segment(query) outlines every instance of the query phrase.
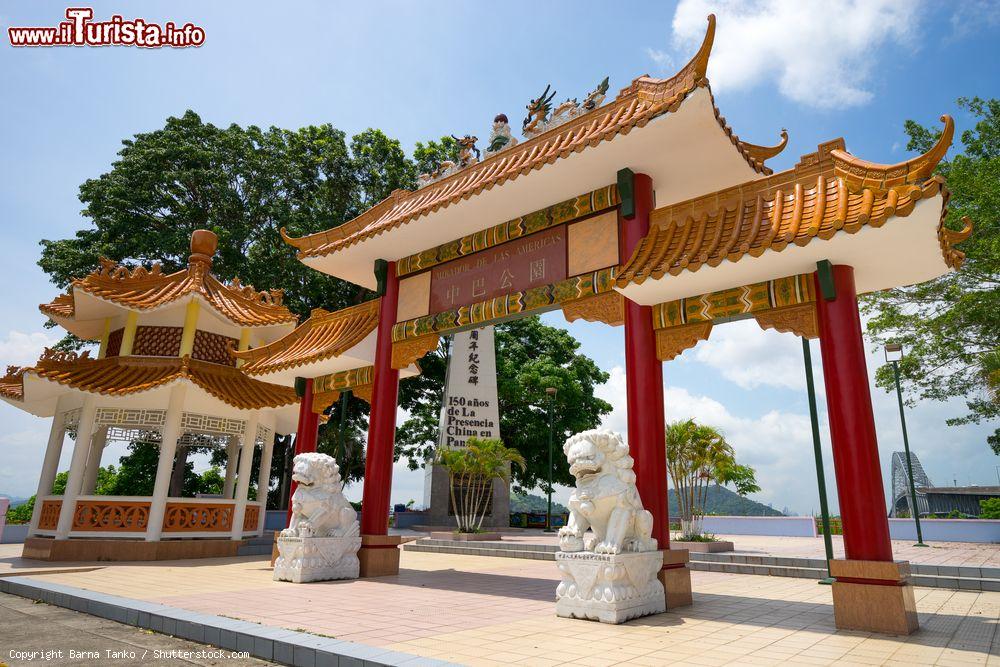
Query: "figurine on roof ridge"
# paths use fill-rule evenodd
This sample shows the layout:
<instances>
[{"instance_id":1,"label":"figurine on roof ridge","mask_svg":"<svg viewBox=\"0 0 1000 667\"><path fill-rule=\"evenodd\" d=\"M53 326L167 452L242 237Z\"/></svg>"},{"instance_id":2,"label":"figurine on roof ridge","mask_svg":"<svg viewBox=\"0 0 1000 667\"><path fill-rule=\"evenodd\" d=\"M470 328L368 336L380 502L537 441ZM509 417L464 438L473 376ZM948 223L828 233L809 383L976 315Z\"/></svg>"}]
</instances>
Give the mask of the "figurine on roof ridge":
<instances>
[{"instance_id":1,"label":"figurine on roof ridge","mask_svg":"<svg viewBox=\"0 0 1000 667\"><path fill-rule=\"evenodd\" d=\"M487 155L499 152L503 150L517 145L518 141L512 134L509 124L508 118L505 114L501 113L494 117L492 131L488 140L488 146L486 150Z\"/></svg>"},{"instance_id":2,"label":"figurine on roof ridge","mask_svg":"<svg viewBox=\"0 0 1000 667\"><path fill-rule=\"evenodd\" d=\"M458 149L458 162L450 160L443 160L432 172L418 175L418 187L423 187L437 181L441 180L462 169L478 162L481 154L476 145L479 137L467 134L461 138L451 134L452 139L456 142Z\"/></svg>"},{"instance_id":3,"label":"figurine on roof ridge","mask_svg":"<svg viewBox=\"0 0 1000 667\"><path fill-rule=\"evenodd\" d=\"M605 77L586 97L581 105L576 98L569 98L552 110L551 101L556 93L547 94L551 86L547 86L542 95L530 101L526 107L528 115L523 122L523 135L530 138L549 130L597 108L602 104L609 86L609 77Z\"/></svg>"}]
</instances>

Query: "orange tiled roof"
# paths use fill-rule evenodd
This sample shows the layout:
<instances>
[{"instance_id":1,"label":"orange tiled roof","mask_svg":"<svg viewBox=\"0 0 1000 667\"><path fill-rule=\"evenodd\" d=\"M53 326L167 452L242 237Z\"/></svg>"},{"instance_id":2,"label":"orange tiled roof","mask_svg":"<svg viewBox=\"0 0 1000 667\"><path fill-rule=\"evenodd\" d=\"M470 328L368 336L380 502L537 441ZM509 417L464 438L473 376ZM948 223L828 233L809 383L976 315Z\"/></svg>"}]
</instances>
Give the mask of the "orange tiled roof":
<instances>
[{"instance_id":1,"label":"orange tiled roof","mask_svg":"<svg viewBox=\"0 0 1000 667\"><path fill-rule=\"evenodd\" d=\"M64 318L75 318L75 292L79 290L129 309L148 310L164 305L191 294L199 294L222 315L239 326L251 327L290 323L298 320L282 303L281 290L259 292L252 287L242 285L238 279L227 285L220 281L209 270L216 243L215 235L200 229L192 238L192 256L187 268L171 274L163 274L157 263L149 270L141 266L132 270L105 259L101 259L101 268L85 277L73 281L70 292L59 296L52 302L38 306L42 313L51 317ZM205 237L195 238L199 233L212 234L210 238Z\"/></svg>"},{"instance_id":2,"label":"orange tiled roof","mask_svg":"<svg viewBox=\"0 0 1000 667\"><path fill-rule=\"evenodd\" d=\"M709 17L708 29L702 45L690 62L671 78L659 79L647 76L638 77L610 103L529 139L512 148L491 156L444 179L414 192L399 190L358 217L332 229L299 238L292 238L282 228L281 233L286 242L296 248L300 259L327 255L375 236L541 168L555 161L646 125L651 120L666 113L676 111L687 96L700 87L709 87L705 74L715 34L715 15ZM785 140L775 148L758 146L741 141L731 130L716 108L716 118L736 148L751 166L760 173L772 173L762 163L782 150Z\"/></svg>"},{"instance_id":3,"label":"orange tiled roof","mask_svg":"<svg viewBox=\"0 0 1000 667\"><path fill-rule=\"evenodd\" d=\"M821 145L818 152L804 157L793 169L772 176L655 210L651 215L651 230L618 273L618 287L688 271L696 271L704 265L715 267L727 259L734 262L747 254L756 258L768 250L779 252L792 243L803 247L817 238L828 239L839 233L855 233L865 226L880 227L894 216L908 216L918 200L942 193L947 204L947 193L940 178L931 176L935 165L944 157L953 135L954 125L951 117L941 117L946 126L937 144L926 154L896 165L877 165L847 154L841 138ZM961 233L943 227L944 205L938 235L946 265L957 269L965 255L952 246L971 234L970 222Z\"/></svg>"},{"instance_id":4,"label":"orange tiled roof","mask_svg":"<svg viewBox=\"0 0 1000 667\"><path fill-rule=\"evenodd\" d=\"M35 366L26 368L8 367L6 376L0 379L0 395L11 400L24 400L24 376L30 374L75 389L103 395L120 396L147 391L179 379L187 379L211 395L238 409L276 408L296 403L298 399L293 389L250 378L236 368L184 358L113 357L98 359L47 350Z\"/></svg>"},{"instance_id":5,"label":"orange tiled roof","mask_svg":"<svg viewBox=\"0 0 1000 667\"><path fill-rule=\"evenodd\" d=\"M331 313L320 309L313 311L312 315L297 328L284 337L267 345L244 351L234 353L236 357L247 361L240 370L253 375L266 374L328 359L342 354L357 344L377 327L380 299L376 299Z\"/></svg>"}]
</instances>

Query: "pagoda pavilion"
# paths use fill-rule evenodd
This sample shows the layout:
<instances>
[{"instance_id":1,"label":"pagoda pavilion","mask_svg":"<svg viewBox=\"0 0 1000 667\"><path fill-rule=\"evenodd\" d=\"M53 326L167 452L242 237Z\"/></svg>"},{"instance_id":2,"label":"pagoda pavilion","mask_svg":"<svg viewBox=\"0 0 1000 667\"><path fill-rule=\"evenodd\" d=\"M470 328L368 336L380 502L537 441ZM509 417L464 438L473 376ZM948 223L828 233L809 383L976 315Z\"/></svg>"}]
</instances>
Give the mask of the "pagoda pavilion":
<instances>
[{"instance_id":1,"label":"pagoda pavilion","mask_svg":"<svg viewBox=\"0 0 1000 667\"><path fill-rule=\"evenodd\" d=\"M662 363L709 336L715 324L752 317L763 327L819 340L847 556L830 563L837 626L908 634L918 626L908 563L893 561L856 295L928 280L959 267L964 256L955 246L971 234L971 225L956 231L943 225L948 195L941 178L931 174L951 143L954 127L946 116L940 141L926 154L891 166L869 162L847 153L843 139L828 140L787 171L775 174L765 163L784 148L787 136L774 148L750 144L734 134L715 105L706 72L715 32L715 18L710 16L706 38L693 59L671 78L638 77L605 104L606 80L580 103L570 99L553 109L548 91L530 102L521 143L512 137L504 114L497 116L486 154L473 157L475 137L461 139L461 157L424 176L415 191L398 190L353 220L323 232L295 238L281 231L302 262L317 270L378 291L381 300L348 313L321 315L346 330L373 331L374 366L364 371L371 407L363 501L361 562L363 577L398 571L397 540L387 534L399 371L436 346L440 335L561 308L567 317L623 326L627 377L628 439L643 505L654 514L654 536L663 550L669 546ZM321 334L301 330L298 337L239 354L251 368L286 371L308 357ZM686 550L667 550L661 575L669 608L692 603Z\"/></svg>"},{"instance_id":2,"label":"pagoda pavilion","mask_svg":"<svg viewBox=\"0 0 1000 667\"><path fill-rule=\"evenodd\" d=\"M265 345L293 331L298 319L283 305L281 291L259 292L236 281L224 285L210 271L218 240L211 231L194 231L188 267L165 275L158 265L130 269L104 260L100 269L72 283L68 292L39 307L52 321L85 341L100 342L96 356L47 350L33 367L10 367L0 382L0 399L37 416L53 418L24 556L55 560L134 560L235 554L241 539L262 534L274 436L291 432L296 426L300 400L288 382L279 384L257 380L239 368L232 349ZM152 497L121 497L93 495L104 448L112 441L156 443L160 449ZM228 452L224 492L220 498L182 498L170 479L183 479L187 447L222 447ZM63 495L51 494L66 434L74 440L67 485ZM258 500L247 499L252 477L257 478ZM259 450L259 469L252 470L255 449Z\"/></svg>"}]
</instances>

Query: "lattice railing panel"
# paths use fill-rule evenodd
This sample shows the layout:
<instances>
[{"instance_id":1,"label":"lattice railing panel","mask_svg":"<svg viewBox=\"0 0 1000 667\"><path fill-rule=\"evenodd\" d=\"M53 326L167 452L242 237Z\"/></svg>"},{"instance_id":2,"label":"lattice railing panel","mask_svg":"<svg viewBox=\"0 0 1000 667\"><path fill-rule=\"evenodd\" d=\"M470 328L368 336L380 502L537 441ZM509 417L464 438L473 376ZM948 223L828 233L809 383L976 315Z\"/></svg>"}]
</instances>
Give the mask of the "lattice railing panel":
<instances>
[{"instance_id":1,"label":"lattice railing panel","mask_svg":"<svg viewBox=\"0 0 1000 667\"><path fill-rule=\"evenodd\" d=\"M234 510L234 503L218 504L168 502L163 525L163 532L219 532L231 530Z\"/></svg>"},{"instance_id":2,"label":"lattice railing panel","mask_svg":"<svg viewBox=\"0 0 1000 667\"><path fill-rule=\"evenodd\" d=\"M260 508L255 505L247 505L244 517L243 526L243 532L251 531L255 531L257 528L260 516Z\"/></svg>"},{"instance_id":3,"label":"lattice railing panel","mask_svg":"<svg viewBox=\"0 0 1000 667\"><path fill-rule=\"evenodd\" d=\"M148 523L150 502L146 501L81 500L77 502L72 528L75 531L116 532L145 532Z\"/></svg>"},{"instance_id":4,"label":"lattice railing panel","mask_svg":"<svg viewBox=\"0 0 1000 667\"><path fill-rule=\"evenodd\" d=\"M62 505L62 500L43 500L40 512L38 527L41 530L54 530L57 528L59 516Z\"/></svg>"}]
</instances>

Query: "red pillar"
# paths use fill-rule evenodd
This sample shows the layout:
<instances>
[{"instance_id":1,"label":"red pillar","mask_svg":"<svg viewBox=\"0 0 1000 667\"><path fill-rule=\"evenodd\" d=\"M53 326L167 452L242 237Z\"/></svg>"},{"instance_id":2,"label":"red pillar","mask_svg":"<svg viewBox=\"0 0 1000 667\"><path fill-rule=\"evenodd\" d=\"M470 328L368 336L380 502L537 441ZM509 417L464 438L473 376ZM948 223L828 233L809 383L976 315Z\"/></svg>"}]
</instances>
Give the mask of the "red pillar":
<instances>
[{"instance_id":1,"label":"red pillar","mask_svg":"<svg viewBox=\"0 0 1000 667\"><path fill-rule=\"evenodd\" d=\"M651 307L638 305L625 297L624 306L628 441L631 455L635 461L636 484L644 507L653 514L653 535L661 549L669 549L669 520L667 498L667 479L664 437L664 406L662 364L657 355ZM649 230L649 216L653 206L653 191L651 178L644 174L634 174L635 213L632 218L621 218L621 261L626 261Z\"/></svg>"},{"instance_id":2,"label":"red pillar","mask_svg":"<svg viewBox=\"0 0 1000 667\"><path fill-rule=\"evenodd\" d=\"M848 560L892 561L892 554L876 435L855 286L853 266L838 265L831 267L836 298L828 301L823 295L818 274L814 274L820 342L835 470L843 528L846 556Z\"/></svg>"},{"instance_id":3,"label":"red pillar","mask_svg":"<svg viewBox=\"0 0 1000 667\"><path fill-rule=\"evenodd\" d=\"M392 329L396 321L398 298L398 280L395 270L395 262L388 262L384 293L381 299L378 322L373 384L363 492L361 530L362 535L387 535L393 459L399 371L392 367Z\"/></svg>"},{"instance_id":4,"label":"red pillar","mask_svg":"<svg viewBox=\"0 0 1000 667\"><path fill-rule=\"evenodd\" d=\"M294 453L296 455L307 452L315 452L317 447L319 415L313 411L313 378L308 378L301 381L302 393L299 411ZM286 526L290 523L292 508L291 498L298 484L292 479L290 488L289 499L286 521Z\"/></svg>"}]
</instances>

